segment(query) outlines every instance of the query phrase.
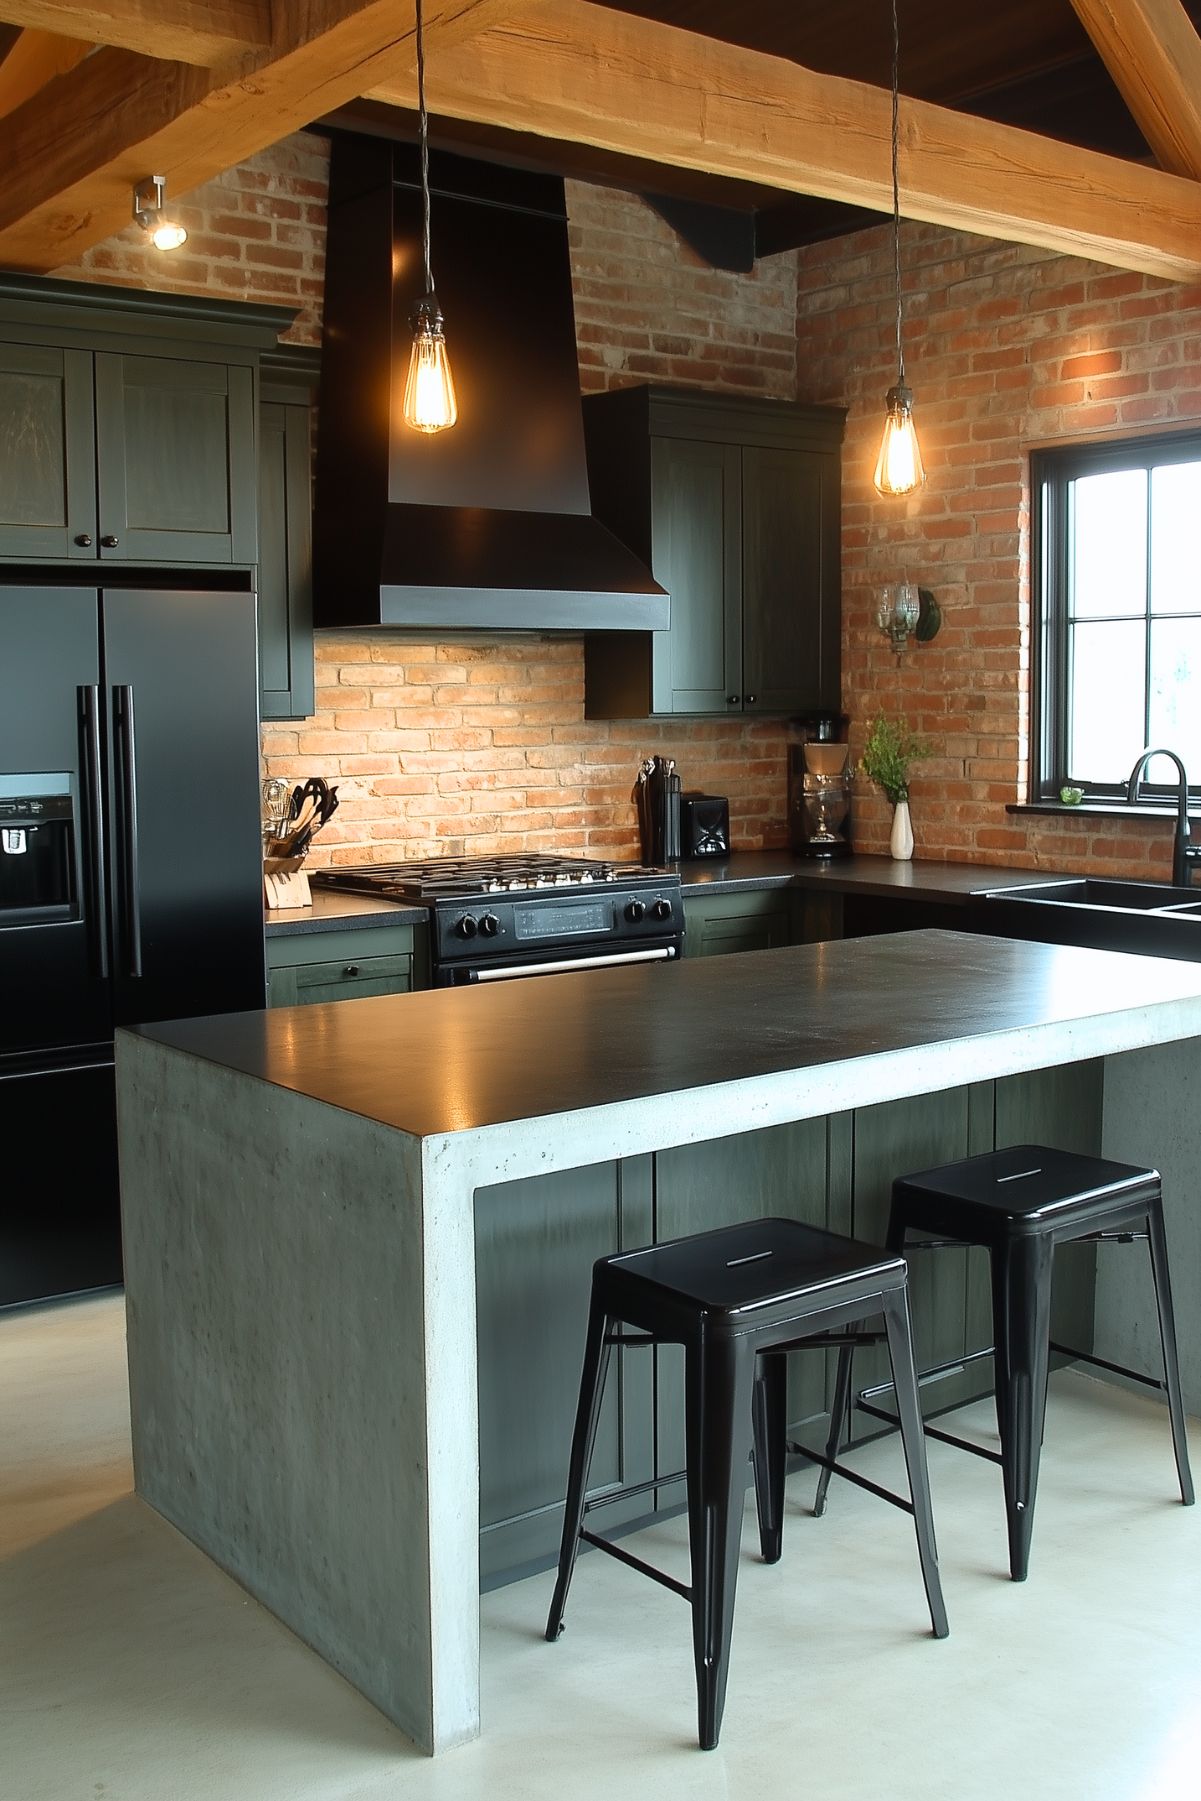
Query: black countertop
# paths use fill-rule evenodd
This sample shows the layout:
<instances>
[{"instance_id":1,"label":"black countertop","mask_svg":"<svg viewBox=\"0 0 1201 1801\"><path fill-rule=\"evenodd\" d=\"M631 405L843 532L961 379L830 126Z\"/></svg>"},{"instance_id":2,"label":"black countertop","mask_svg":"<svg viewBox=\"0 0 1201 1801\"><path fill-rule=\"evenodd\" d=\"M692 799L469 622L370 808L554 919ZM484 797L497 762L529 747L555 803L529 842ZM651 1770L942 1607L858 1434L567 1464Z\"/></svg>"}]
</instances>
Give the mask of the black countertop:
<instances>
[{"instance_id":1,"label":"black countertop","mask_svg":"<svg viewBox=\"0 0 1201 1801\"><path fill-rule=\"evenodd\" d=\"M588 1142L581 1111L634 1103L631 1130L671 1143L676 1109L687 1094L711 1109L720 1091L726 1132L775 1122L762 1079L784 1078L790 1119L908 1095L1201 1033L1201 971L1180 963L938 930L761 951L756 954L562 974L531 983L498 983L141 1026L136 1035L422 1137L540 1121L574 1134L580 1163L625 1153L613 1121ZM798 1081L809 1100L796 1111Z\"/></svg>"},{"instance_id":2,"label":"black countertop","mask_svg":"<svg viewBox=\"0 0 1201 1801\"><path fill-rule=\"evenodd\" d=\"M786 851L734 851L728 858L682 861L677 864L685 894L750 892L789 887L963 905L974 895L1018 886L1036 880L1054 880L1059 872L928 861L897 862L886 856L862 855L829 860L799 858ZM384 925L423 923L428 917L424 907L377 900L369 897L317 891L311 907L266 914L266 932L269 938Z\"/></svg>"}]
</instances>

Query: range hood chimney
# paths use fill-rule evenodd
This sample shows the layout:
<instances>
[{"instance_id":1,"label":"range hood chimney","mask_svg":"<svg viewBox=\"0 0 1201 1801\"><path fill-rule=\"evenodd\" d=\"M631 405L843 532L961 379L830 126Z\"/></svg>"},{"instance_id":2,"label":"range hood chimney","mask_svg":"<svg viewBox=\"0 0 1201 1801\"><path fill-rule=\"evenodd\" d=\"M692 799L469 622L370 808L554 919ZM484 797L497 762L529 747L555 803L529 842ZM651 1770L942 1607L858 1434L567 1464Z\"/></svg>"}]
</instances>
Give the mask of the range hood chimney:
<instances>
[{"instance_id":1,"label":"range hood chimney","mask_svg":"<svg viewBox=\"0 0 1201 1801\"><path fill-rule=\"evenodd\" d=\"M314 525L315 623L328 627L394 626L428 629L635 630L667 627L668 597L634 553L591 515L581 410L563 180L431 152L434 265L459 403L458 424L432 437L406 427L400 408L412 339L410 312L423 287L418 150L385 140L336 134L333 139Z\"/></svg>"}]
</instances>

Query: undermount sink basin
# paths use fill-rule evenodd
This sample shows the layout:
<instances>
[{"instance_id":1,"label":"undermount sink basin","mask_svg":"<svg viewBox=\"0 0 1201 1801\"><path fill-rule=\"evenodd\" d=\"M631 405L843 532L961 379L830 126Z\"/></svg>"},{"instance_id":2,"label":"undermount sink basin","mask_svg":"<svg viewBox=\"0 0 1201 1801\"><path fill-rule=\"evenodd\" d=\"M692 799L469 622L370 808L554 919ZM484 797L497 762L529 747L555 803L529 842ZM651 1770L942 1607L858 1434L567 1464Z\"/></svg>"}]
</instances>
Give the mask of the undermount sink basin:
<instances>
[{"instance_id":1,"label":"undermount sink basin","mask_svg":"<svg viewBox=\"0 0 1201 1801\"><path fill-rule=\"evenodd\" d=\"M990 893L990 899L1052 903L1071 906L1151 913L1168 913L1185 917L1201 918L1201 901L1194 890L1169 885L1082 878L1024 885Z\"/></svg>"}]
</instances>

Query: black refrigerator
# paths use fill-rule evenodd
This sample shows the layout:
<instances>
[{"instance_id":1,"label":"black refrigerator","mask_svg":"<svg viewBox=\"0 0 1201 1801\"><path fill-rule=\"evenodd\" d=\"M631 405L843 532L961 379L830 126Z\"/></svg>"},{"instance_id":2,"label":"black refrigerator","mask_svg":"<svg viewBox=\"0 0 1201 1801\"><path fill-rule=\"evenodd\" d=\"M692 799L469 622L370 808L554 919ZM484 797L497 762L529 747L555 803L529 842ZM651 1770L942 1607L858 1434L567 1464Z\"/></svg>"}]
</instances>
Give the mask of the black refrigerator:
<instances>
[{"instance_id":1,"label":"black refrigerator","mask_svg":"<svg viewBox=\"0 0 1201 1801\"><path fill-rule=\"evenodd\" d=\"M251 593L11 584L0 586L0 1307L117 1283L121 1272L112 1034L117 1026L265 1005L255 604Z\"/></svg>"}]
</instances>

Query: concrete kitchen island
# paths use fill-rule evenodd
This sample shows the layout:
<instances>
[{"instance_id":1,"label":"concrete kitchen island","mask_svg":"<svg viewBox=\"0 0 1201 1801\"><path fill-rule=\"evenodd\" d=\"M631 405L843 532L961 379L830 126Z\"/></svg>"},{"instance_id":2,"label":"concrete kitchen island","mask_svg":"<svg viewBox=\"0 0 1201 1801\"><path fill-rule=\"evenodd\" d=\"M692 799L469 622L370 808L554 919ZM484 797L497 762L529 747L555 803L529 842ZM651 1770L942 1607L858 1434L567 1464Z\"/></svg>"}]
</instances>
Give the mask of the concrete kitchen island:
<instances>
[{"instance_id":1,"label":"concrete kitchen island","mask_svg":"<svg viewBox=\"0 0 1201 1801\"><path fill-rule=\"evenodd\" d=\"M477 1406L476 1191L812 1120L831 1123L860 1109L903 1102L914 1121L942 1094L1106 1058L1118 1093L1128 1053L1169 1045L1186 1082L1201 1064L1201 969L1186 964L938 931L732 956L153 1026L118 1036L118 1078L133 1434L137 1491L240 1581L428 1751L445 1750L479 1732L479 1424ZM1188 1285L1178 1282L1177 1317L1196 1318Z\"/></svg>"}]
</instances>

